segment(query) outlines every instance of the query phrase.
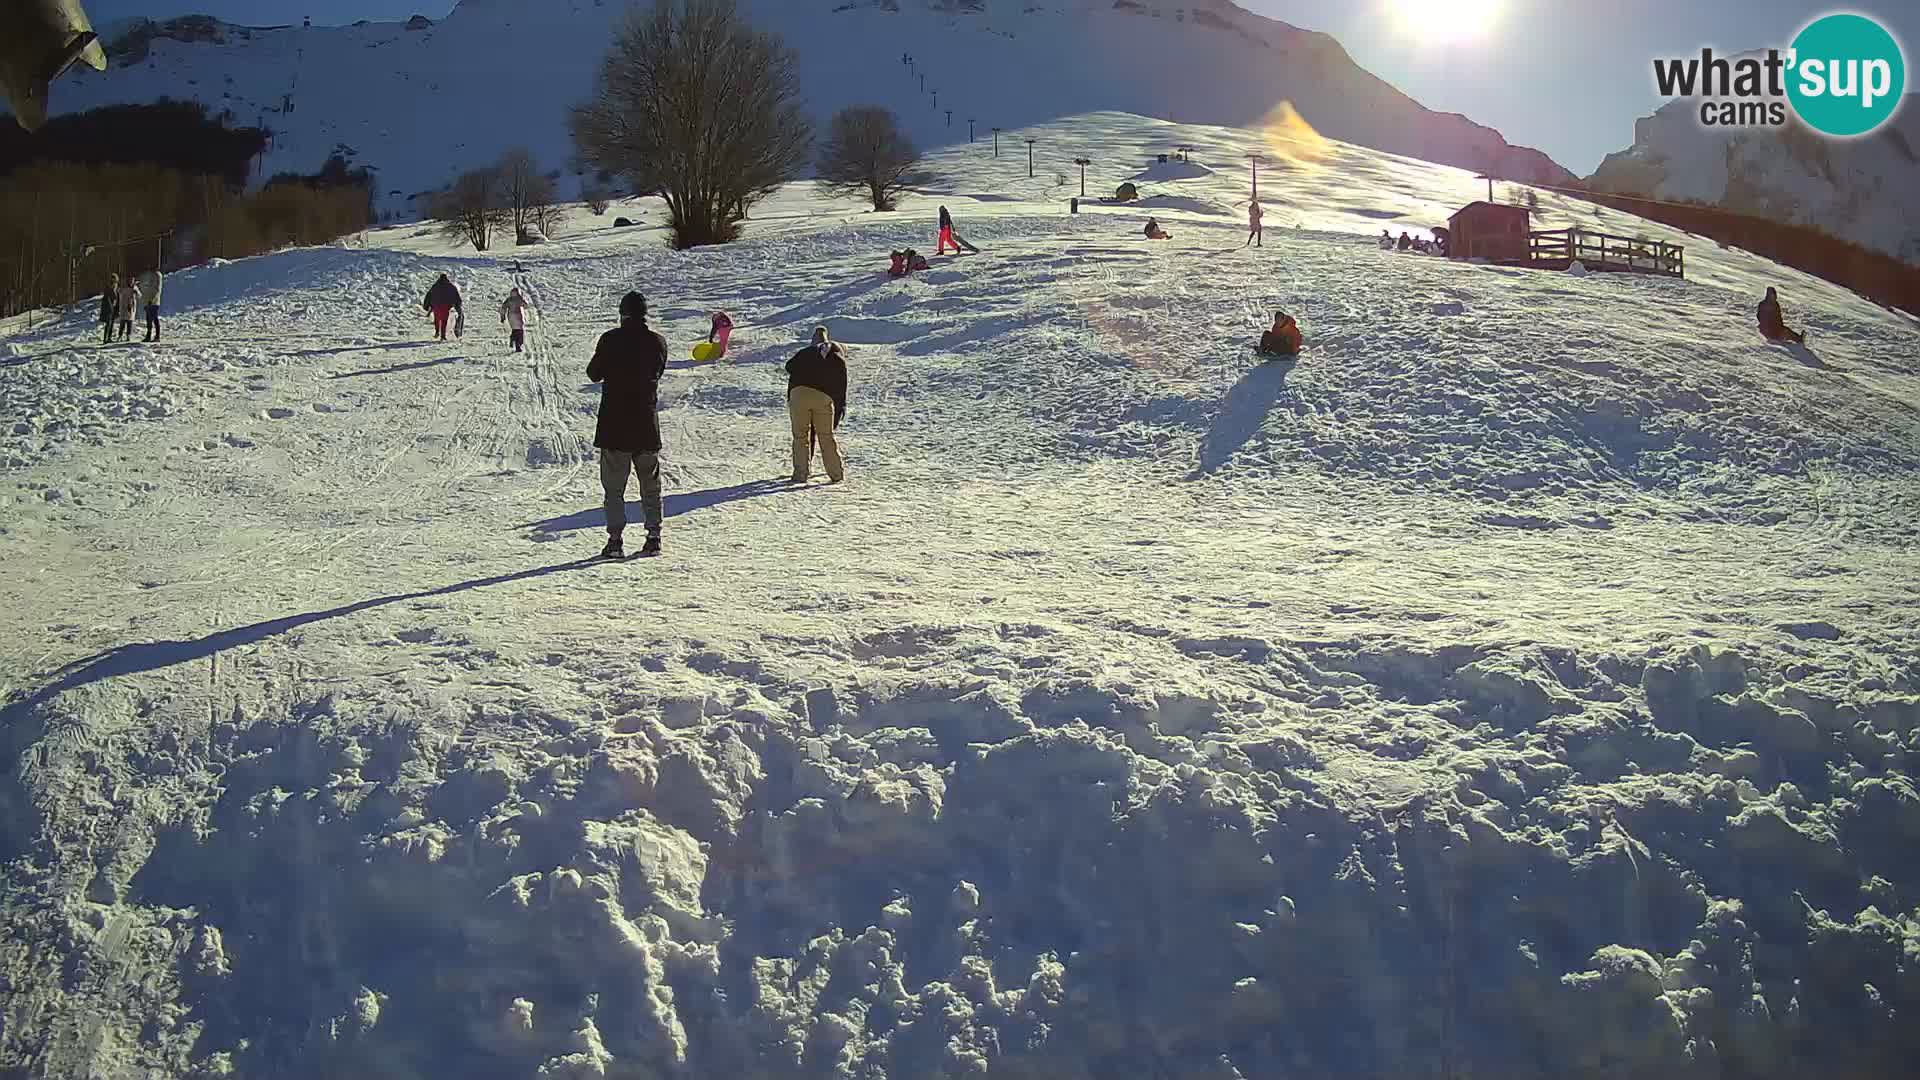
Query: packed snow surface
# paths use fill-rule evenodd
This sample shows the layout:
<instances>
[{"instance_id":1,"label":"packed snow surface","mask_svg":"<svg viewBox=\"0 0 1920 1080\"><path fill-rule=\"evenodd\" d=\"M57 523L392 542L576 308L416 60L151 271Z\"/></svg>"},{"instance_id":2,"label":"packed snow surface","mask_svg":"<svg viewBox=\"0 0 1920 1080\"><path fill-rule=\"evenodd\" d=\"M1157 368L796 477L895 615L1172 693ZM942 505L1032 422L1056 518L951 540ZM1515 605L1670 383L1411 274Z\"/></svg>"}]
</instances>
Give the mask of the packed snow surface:
<instances>
[{"instance_id":1,"label":"packed snow surface","mask_svg":"<svg viewBox=\"0 0 1920 1080\"><path fill-rule=\"evenodd\" d=\"M1919 746L1920 329L1832 285L1614 212L1542 197L1545 219L1688 243L1689 279L1526 271L1379 251L1373 231L1426 228L1483 191L1470 174L1333 143L1263 172L1264 246L1244 248L1245 158L1271 137L1101 113L1041 129L1104 150L1088 184L1106 192L1143 168L1140 145L1190 143L1207 174L1146 184L1175 238L1145 241L1142 210L1091 200L1069 215L1070 186L976 145L938 154L938 185L877 216L797 184L759 208L740 244L671 253L652 201L573 217L550 245L474 255L414 227L172 275L162 342L100 347L83 311L0 344L0 740L2 1071L41 1076L696 1077L1753 1077L1898 1075L1920 1050L1920 808L1908 762ZM596 563L602 525L585 360L623 292L637 287L680 357L723 307L738 325L725 362L676 361L664 380L666 555ZM851 348L848 483L788 488L783 361L821 323ZM939 204L984 251L899 282L882 274L890 248L930 248ZM418 300L440 270L466 290L467 336L431 343ZM510 354L495 316L519 258L538 309L527 354ZM1298 364L1259 364L1249 346L1283 306L1307 335ZM1762 344L1752 306L1771 284L1811 347Z\"/></svg>"}]
</instances>

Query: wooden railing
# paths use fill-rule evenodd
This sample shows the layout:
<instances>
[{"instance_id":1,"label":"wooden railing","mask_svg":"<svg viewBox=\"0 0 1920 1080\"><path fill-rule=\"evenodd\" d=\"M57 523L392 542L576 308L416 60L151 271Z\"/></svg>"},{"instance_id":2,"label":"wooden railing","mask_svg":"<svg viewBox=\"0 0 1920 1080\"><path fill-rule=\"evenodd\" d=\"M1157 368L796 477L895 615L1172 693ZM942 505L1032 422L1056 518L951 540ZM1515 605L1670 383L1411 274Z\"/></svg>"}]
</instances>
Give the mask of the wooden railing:
<instances>
[{"instance_id":1,"label":"wooden railing","mask_svg":"<svg viewBox=\"0 0 1920 1080\"><path fill-rule=\"evenodd\" d=\"M1586 231L1576 228L1529 232L1529 259L1532 264L1564 268L1577 260L1593 271L1630 272L1684 276L1684 247L1667 242Z\"/></svg>"}]
</instances>

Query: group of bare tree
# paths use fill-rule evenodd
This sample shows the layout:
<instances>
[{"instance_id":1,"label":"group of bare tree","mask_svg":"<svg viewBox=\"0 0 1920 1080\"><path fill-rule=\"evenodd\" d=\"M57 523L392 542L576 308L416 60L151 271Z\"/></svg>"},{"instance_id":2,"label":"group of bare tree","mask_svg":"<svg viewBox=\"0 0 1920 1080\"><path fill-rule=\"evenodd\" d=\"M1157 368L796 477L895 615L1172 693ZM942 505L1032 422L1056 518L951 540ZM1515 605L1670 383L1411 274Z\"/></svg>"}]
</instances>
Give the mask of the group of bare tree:
<instances>
[{"instance_id":1,"label":"group of bare tree","mask_svg":"<svg viewBox=\"0 0 1920 1080\"><path fill-rule=\"evenodd\" d=\"M553 176L541 172L530 150L513 149L494 164L459 175L447 189L437 194L429 205L429 217L440 223L444 235L470 243L478 251L488 250L496 233L510 234L516 243L525 244L550 237L558 228L560 220L557 187Z\"/></svg>"},{"instance_id":2,"label":"group of bare tree","mask_svg":"<svg viewBox=\"0 0 1920 1080\"><path fill-rule=\"evenodd\" d=\"M679 249L736 239L749 210L781 185L797 178L810 162L813 138L802 102L798 57L777 35L752 29L740 16L733 0L656 0L651 10L630 13L598 73L593 97L573 109L569 123L581 162L623 179L633 192L659 193L667 205L672 243ZM923 179L915 170L919 155L888 110L866 105L838 114L816 164L820 179L829 189L862 194L879 210L892 209L900 192Z\"/></svg>"}]
</instances>

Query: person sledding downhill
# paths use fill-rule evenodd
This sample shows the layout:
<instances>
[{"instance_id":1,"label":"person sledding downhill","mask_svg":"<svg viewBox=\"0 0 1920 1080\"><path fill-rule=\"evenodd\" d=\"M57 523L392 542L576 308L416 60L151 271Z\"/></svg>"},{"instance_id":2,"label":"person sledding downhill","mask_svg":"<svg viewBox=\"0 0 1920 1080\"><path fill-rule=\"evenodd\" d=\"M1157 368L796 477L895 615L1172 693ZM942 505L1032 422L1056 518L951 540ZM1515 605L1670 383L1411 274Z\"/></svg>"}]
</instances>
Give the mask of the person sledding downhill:
<instances>
[{"instance_id":1,"label":"person sledding downhill","mask_svg":"<svg viewBox=\"0 0 1920 1080\"><path fill-rule=\"evenodd\" d=\"M1155 218L1150 217L1143 229L1143 235L1147 238L1153 240L1165 240L1171 238L1171 234L1165 231Z\"/></svg>"},{"instance_id":2,"label":"person sledding downhill","mask_svg":"<svg viewBox=\"0 0 1920 1080\"><path fill-rule=\"evenodd\" d=\"M1264 356L1275 358L1291 358L1297 356L1302 347L1303 339L1295 319L1285 311L1276 311L1272 326L1262 335L1257 351Z\"/></svg>"},{"instance_id":3,"label":"person sledding downhill","mask_svg":"<svg viewBox=\"0 0 1920 1080\"><path fill-rule=\"evenodd\" d=\"M788 361L789 385L788 395L792 438L793 471L789 482L802 485L809 477L814 442L817 440L831 483L840 483L846 474L836 437L836 427L846 414L847 372L845 353L839 344L831 341L826 326L815 328L811 344Z\"/></svg>"},{"instance_id":4,"label":"person sledding downhill","mask_svg":"<svg viewBox=\"0 0 1920 1080\"><path fill-rule=\"evenodd\" d=\"M1758 325L1763 336L1770 342L1787 342L1804 345L1805 337L1804 332L1797 332L1787 327L1775 287L1769 287L1757 308Z\"/></svg>"},{"instance_id":5,"label":"person sledding downhill","mask_svg":"<svg viewBox=\"0 0 1920 1080\"><path fill-rule=\"evenodd\" d=\"M462 310L462 298L458 289L447 275L442 272L427 292L422 308L432 314L436 340L446 340L450 315L454 312Z\"/></svg>"},{"instance_id":6,"label":"person sledding downhill","mask_svg":"<svg viewBox=\"0 0 1920 1080\"><path fill-rule=\"evenodd\" d=\"M601 558L624 558L625 496L629 474L639 475L647 538L639 554L649 556L660 554L663 510L659 454L662 448L658 419L658 387L667 365L667 346L662 336L648 327L646 298L631 291L620 301L621 326L600 336L587 371L588 378L602 387L594 445L598 448L608 537Z\"/></svg>"}]
</instances>

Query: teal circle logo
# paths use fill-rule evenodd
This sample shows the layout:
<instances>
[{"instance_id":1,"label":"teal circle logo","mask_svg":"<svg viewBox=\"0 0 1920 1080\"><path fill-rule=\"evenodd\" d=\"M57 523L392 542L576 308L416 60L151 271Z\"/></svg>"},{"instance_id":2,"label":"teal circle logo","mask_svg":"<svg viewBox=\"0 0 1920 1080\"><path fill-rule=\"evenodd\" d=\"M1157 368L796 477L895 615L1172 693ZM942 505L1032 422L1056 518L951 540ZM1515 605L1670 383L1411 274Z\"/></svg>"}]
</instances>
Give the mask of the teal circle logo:
<instances>
[{"instance_id":1,"label":"teal circle logo","mask_svg":"<svg viewBox=\"0 0 1920 1080\"><path fill-rule=\"evenodd\" d=\"M1902 49L1894 37L1875 20L1858 14L1845 13L1823 16L1802 29L1792 43L1787 91L1789 100L1802 121L1818 131L1831 136L1850 137L1871 133L1887 121L1898 107L1905 91L1905 67Z\"/></svg>"}]
</instances>

